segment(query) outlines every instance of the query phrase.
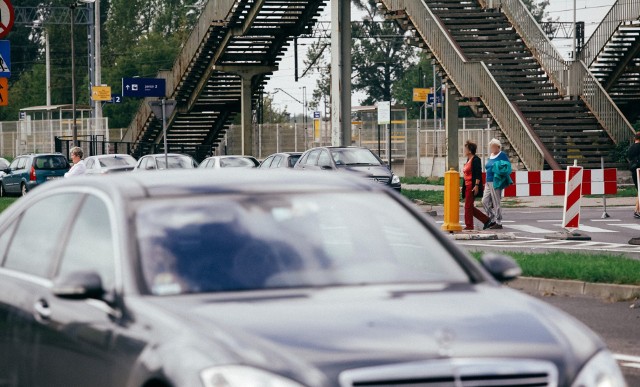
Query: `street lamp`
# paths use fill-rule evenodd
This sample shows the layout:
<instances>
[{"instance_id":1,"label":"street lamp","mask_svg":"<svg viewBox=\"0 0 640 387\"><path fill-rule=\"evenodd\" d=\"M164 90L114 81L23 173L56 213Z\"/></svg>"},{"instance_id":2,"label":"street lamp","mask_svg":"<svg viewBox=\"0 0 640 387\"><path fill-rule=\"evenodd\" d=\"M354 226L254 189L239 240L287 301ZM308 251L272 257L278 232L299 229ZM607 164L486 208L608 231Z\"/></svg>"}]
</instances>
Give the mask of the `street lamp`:
<instances>
[{"instance_id":1,"label":"street lamp","mask_svg":"<svg viewBox=\"0 0 640 387\"><path fill-rule=\"evenodd\" d=\"M75 17L75 9L82 3L94 3L96 0L77 0L69 5L70 10L71 40L71 71L72 103L73 125L73 146L78 146L78 139L76 105L76 84L75 80L76 76L75 65L75 45L74 41Z\"/></svg>"}]
</instances>

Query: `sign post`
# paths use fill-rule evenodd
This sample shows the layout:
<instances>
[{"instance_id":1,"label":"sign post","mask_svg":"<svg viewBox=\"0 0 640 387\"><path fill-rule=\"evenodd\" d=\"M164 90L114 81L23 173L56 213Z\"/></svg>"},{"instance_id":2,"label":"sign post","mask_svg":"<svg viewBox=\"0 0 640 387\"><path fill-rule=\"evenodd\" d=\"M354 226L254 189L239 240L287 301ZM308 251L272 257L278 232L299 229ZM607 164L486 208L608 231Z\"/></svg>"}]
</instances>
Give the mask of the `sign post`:
<instances>
[{"instance_id":1,"label":"sign post","mask_svg":"<svg viewBox=\"0 0 640 387\"><path fill-rule=\"evenodd\" d=\"M6 78L0 78L0 106L7 106L8 104L8 79Z\"/></svg>"},{"instance_id":2,"label":"sign post","mask_svg":"<svg viewBox=\"0 0 640 387\"><path fill-rule=\"evenodd\" d=\"M387 156L388 166L391 170L391 131L390 127L391 121L391 101L379 101L378 104L378 125L386 125L387 141ZM380 134L379 136L379 144L380 142Z\"/></svg>"},{"instance_id":3,"label":"sign post","mask_svg":"<svg viewBox=\"0 0 640 387\"><path fill-rule=\"evenodd\" d=\"M162 78L122 78L122 93L124 97L142 98L153 97L164 98L166 93L166 80Z\"/></svg>"},{"instance_id":4,"label":"sign post","mask_svg":"<svg viewBox=\"0 0 640 387\"><path fill-rule=\"evenodd\" d=\"M165 168L169 170L168 155L167 125L167 116L171 116L173 113L177 104L176 100L168 100L165 98L163 98L159 101L152 101L148 103L151 108L153 113L156 117L161 119L162 123L164 143L165 164Z\"/></svg>"},{"instance_id":5,"label":"sign post","mask_svg":"<svg viewBox=\"0 0 640 387\"><path fill-rule=\"evenodd\" d=\"M11 74L11 69L10 71L11 66L10 47L10 42L6 40L0 40L0 77L6 78L10 78Z\"/></svg>"},{"instance_id":6,"label":"sign post","mask_svg":"<svg viewBox=\"0 0 640 387\"><path fill-rule=\"evenodd\" d=\"M12 5L10 0L0 0L0 39L4 38L8 35L12 28L15 20L15 16L14 9Z\"/></svg>"}]
</instances>

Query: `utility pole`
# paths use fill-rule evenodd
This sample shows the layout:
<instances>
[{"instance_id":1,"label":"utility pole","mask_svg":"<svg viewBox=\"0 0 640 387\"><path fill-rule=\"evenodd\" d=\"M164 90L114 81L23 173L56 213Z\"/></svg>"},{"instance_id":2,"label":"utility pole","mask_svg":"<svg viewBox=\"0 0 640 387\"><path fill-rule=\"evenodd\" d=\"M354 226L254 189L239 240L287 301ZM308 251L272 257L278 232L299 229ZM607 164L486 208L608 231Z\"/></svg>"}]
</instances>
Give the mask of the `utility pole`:
<instances>
[{"instance_id":1,"label":"utility pole","mask_svg":"<svg viewBox=\"0 0 640 387\"><path fill-rule=\"evenodd\" d=\"M331 100L332 146L351 146L351 2L343 0L331 0Z\"/></svg>"},{"instance_id":2,"label":"utility pole","mask_svg":"<svg viewBox=\"0 0 640 387\"><path fill-rule=\"evenodd\" d=\"M94 44L94 74L95 82L94 86L102 86L101 77L101 22L100 0L95 0L94 7ZM95 123L97 126L97 133L102 133L102 118L103 114L102 109L102 102L98 101L94 101L94 115ZM108 130L105 134L105 140L109 142L109 135Z\"/></svg>"},{"instance_id":3,"label":"utility pole","mask_svg":"<svg viewBox=\"0 0 640 387\"><path fill-rule=\"evenodd\" d=\"M75 45L74 41L75 19L75 10L77 5L75 2L70 5L71 15L71 24L70 22L71 30L71 71L72 103L73 124L72 131L72 138L73 146L78 146L78 139L76 103L75 61Z\"/></svg>"},{"instance_id":4,"label":"utility pole","mask_svg":"<svg viewBox=\"0 0 640 387\"><path fill-rule=\"evenodd\" d=\"M577 39L577 23L576 4L576 0L573 0L573 27L572 48L572 60L575 61L577 60L577 51L576 47Z\"/></svg>"}]
</instances>

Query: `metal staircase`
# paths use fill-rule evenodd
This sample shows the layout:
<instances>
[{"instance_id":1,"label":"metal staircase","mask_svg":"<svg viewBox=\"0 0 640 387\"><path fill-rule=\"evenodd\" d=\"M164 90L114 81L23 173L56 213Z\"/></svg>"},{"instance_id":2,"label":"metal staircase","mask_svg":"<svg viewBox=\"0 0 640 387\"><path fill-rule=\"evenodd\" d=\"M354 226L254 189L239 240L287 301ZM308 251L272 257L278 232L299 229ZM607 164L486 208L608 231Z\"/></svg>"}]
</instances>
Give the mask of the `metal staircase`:
<instances>
[{"instance_id":1,"label":"metal staircase","mask_svg":"<svg viewBox=\"0 0 640 387\"><path fill-rule=\"evenodd\" d=\"M288 43L296 36L309 31L327 0L209 0L199 18L197 25L188 38L170 71L161 71L157 76L167 79L167 97L178 101L177 111L169 118L168 144L170 149L191 154L201 159L217 145L236 114L240 112L241 94L241 73L246 69L262 68L264 71L252 77L251 84L254 106L264 85L276 67ZM146 100L141 104L123 139L139 144L135 153L146 153L151 146L162 142L161 124L154 118Z\"/></svg>"},{"instance_id":2,"label":"metal staircase","mask_svg":"<svg viewBox=\"0 0 640 387\"><path fill-rule=\"evenodd\" d=\"M449 81L465 98L480 97L486 108L497 123L527 169L533 170L546 168L557 169L577 161L585 167L599 167L601 155L609 165L616 164L610 152L617 140L626 140L630 135L630 128L610 128L611 121L619 122L621 117L609 114L609 106L590 106L591 99L582 97L592 92L593 87L587 88L590 74L566 63L519 0L492 1L490 5L478 0L379 0L393 16L422 39L447 75ZM604 114L598 114L597 109L606 110Z\"/></svg>"},{"instance_id":3,"label":"metal staircase","mask_svg":"<svg viewBox=\"0 0 640 387\"><path fill-rule=\"evenodd\" d=\"M625 114L629 120L635 121L640 117L640 111L637 107L640 100L640 1L634 0L617 0L611 8L580 53L579 59L589 66L590 70Z\"/></svg>"}]
</instances>

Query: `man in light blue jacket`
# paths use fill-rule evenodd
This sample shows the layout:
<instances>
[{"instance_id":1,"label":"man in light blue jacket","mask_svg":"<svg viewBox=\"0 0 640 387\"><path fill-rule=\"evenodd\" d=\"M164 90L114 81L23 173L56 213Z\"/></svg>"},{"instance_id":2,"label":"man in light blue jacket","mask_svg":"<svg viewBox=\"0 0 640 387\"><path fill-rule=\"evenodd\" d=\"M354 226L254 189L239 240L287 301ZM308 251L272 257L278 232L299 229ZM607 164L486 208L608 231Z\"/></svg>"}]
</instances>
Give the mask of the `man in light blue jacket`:
<instances>
[{"instance_id":1,"label":"man in light blue jacket","mask_svg":"<svg viewBox=\"0 0 640 387\"><path fill-rule=\"evenodd\" d=\"M509 176L511 172L511 165L508 157L501 149L501 142L494 138L489 142L489 146L491 154L485 166L486 174L486 183L482 203L486 213L490 219L484 226L484 229L502 229L502 215L501 206L502 190L508 186L511 180Z\"/></svg>"}]
</instances>

